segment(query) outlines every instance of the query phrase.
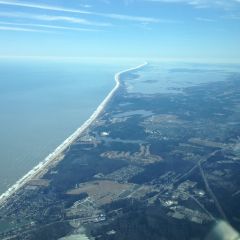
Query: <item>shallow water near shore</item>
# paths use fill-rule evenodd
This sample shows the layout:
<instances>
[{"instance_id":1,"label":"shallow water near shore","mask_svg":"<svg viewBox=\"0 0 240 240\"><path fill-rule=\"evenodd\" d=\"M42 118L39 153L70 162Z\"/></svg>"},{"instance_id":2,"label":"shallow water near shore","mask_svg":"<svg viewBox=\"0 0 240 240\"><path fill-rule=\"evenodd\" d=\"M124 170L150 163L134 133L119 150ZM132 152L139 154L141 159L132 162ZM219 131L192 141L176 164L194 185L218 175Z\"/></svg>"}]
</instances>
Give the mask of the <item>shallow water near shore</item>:
<instances>
[{"instance_id":1,"label":"shallow water near shore","mask_svg":"<svg viewBox=\"0 0 240 240\"><path fill-rule=\"evenodd\" d=\"M101 102L115 85L114 77L115 73L130 67L137 65L140 61L129 60L108 62L100 60L54 60L10 59L6 60L0 59L0 112L1 110L0 125L0 194L5 191L21 177L25 174L41 161L81 125L87 120Z\"/></svg>"}]
</instances>

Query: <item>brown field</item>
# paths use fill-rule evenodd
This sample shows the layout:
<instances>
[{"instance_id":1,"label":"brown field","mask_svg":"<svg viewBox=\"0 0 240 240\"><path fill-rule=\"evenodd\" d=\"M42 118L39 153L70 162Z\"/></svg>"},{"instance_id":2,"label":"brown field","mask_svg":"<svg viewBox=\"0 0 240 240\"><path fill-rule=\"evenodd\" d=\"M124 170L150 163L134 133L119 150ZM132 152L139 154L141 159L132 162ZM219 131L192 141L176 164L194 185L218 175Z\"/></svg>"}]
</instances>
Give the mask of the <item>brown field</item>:
<instances>
[{"instance_id":1,"label":"brown field","mask_svg":"<svg viewBox=\"0 0 240 240\"><path fill-rule=\"evenodd\" d=\"M79 184L78 188L73 189L68 191L67 194L72 195L77 195L85 192L96 204L101 205L109 203L113 201L118 198L120 194L126 191L132 190L135 185L133 184L123 184L112 181L105 180L101 180L99 181L95 181Z\"/></svg>"}]
</instances>

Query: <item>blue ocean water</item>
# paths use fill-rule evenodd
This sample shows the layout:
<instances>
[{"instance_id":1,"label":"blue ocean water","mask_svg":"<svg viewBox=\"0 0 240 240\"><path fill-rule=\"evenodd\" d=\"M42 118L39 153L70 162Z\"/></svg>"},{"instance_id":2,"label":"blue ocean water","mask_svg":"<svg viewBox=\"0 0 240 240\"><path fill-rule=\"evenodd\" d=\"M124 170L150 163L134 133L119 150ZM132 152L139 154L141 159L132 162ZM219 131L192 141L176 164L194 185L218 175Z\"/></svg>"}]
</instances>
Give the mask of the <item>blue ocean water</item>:
<instances>
[{"instance_id":1,"label":"blue ocean water","mask_svg":"<svg viewBox=\"0 0 240 240\"><path fill-rule=\"evenodd\" d=\"M4 192L7 188L13 184L56 148L59 144L77 129L93 112L105 97L115 84L114 77L115 73L138 64L140 62L132 61L113 61L95 60L91 59L87 60L71 60L21 59L1 59L0 62L0 193Z\"/></svg>"}]
</instances>

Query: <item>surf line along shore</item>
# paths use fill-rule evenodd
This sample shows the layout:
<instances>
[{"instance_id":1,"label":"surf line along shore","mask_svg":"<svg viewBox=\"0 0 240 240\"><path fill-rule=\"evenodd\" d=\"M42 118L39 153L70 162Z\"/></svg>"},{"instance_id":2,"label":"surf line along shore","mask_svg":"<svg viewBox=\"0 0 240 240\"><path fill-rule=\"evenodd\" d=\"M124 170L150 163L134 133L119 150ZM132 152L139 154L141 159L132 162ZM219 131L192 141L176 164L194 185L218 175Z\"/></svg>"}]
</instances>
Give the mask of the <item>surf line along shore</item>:
<instances>
[{"instance_id":1,"label":"surf line along shore","mask_svg":"<svg viewBox=\"0 0 240 240\"><path fill-rule=\"evenodd\" d=\"M74 142L79 138L82 133L93 123L102 112L110 100L118 89L120 85L120 79L122 74L137 70L143 67L148 64L146 61L145 63L129 69L119 72L115 74L115 81L116 83L114 87L106 97L97 108L87 121L71 135L61 144L50 154L41 162L25 175L20 179L4 193L0 196L0 209L9 198L18 190L24 186L29 181L48 168L51 164L55 160Z\"/></svg>"}]
</instances>

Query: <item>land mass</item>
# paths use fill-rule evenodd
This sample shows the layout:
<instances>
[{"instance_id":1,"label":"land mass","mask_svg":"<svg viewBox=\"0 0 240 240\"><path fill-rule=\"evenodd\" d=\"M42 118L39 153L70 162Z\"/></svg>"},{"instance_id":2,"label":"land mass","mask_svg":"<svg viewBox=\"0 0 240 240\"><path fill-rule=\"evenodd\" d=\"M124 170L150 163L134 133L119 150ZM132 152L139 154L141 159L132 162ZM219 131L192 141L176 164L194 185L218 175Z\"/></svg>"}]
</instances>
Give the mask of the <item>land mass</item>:
<instances>
[{"instance_id":1,"label":"land mass","mask_svg":"<svg viewBox=\"0 0 240 240\"><path fill-rule=\"evenodd\" d=\"M128 93L127 83L139 80L139 67L119 74L119 85L92 122L61 153L61 159L51 164L42 172L30 178L2 202L0 210L0 239L71 239L75 237L79 239L117 240L124 239L138 240L175 239L205 239L213 224L221 219L233 226L236 230L240 231L240 188L239 166L240 162L240 74L234 74L226 81L208 83L183 89L181 93L159 94ZM145 84L153 84L152 80Z\"/></svg>"}]
</instances>

